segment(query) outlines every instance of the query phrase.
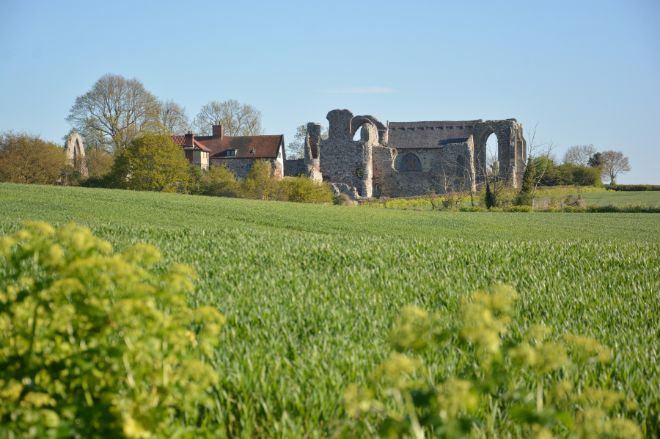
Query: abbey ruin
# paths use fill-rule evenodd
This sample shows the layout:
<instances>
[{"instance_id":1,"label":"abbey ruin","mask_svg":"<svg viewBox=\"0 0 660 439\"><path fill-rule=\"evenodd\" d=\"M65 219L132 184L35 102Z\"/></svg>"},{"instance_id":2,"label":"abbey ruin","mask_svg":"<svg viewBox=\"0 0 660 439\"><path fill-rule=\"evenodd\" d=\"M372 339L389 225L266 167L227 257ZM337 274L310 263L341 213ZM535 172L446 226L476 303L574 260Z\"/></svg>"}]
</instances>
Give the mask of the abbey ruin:
<instances>
[{"instance_id":1,"label":"abbey ruin","mask_svg":"<svg viewBox=\"0 0 660 439\"><path fill-rule=\"evenodd\" d=\"M313 179L332 183L336 190L364 198L384 196L393 197L476 190L489 178L495 178L517 188L520 184L526 158L526 145L521 124L514 119L498 120L390 122L386 125L369 115L355 116L348 110L336 110L328 112L329 131L327 138L322 138L320 124L308 123L304 157L298 165L291 162L292 168L302 167L301 171ZM497 156L495 160L488 158L486 148L487 139L493 133L497 138Z\"/></svg>"}]
</instances>

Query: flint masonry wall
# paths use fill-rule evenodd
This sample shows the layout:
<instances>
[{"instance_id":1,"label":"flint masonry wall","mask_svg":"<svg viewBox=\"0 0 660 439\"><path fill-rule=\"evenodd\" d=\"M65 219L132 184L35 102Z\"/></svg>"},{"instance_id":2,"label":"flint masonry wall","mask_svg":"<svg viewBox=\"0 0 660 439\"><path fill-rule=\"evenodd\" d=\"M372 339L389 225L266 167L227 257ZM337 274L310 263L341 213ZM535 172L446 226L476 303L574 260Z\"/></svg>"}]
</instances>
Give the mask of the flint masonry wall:
<instances>
[{"instance_id":1,"label":"flint masonry wall","mask_svg":"<svg viewBox=\"0 0 660 439\"><path fill-rule=\"evenodd\" d=\"M308 175L318 177L322 174L323 180L355 187L362 197L381 196L409 196L458 191L476 190L478 184L484 180L486 161L486 141L491 134L495 134L498 142L499 177L515 187L519 187L526 158L526 147L521 125L514 119L491 121L474 120L462 121L390 122L387 127L371 116L354 116L349 110L333 110L326 115L330 125L328 138L320 141L320 125L309 123L305 154L305 163ZM360 140L352 140L359 129Z\"/></svg>"},{"instance_id":2,"label":"flint masonry wall","mask_svg":"<svg viewBox=\"0 0 660 439\"><path fill-rule=\"evenodd\" d=\"M234 173L237 178L245 178L255 162L255 159L241 158L211 158L211 166L225 166ZM281 160L275 159L258 159L269 162L273 170L273 176L280 179L283 175L283 165Z\"/></svg>"}]
</instances>

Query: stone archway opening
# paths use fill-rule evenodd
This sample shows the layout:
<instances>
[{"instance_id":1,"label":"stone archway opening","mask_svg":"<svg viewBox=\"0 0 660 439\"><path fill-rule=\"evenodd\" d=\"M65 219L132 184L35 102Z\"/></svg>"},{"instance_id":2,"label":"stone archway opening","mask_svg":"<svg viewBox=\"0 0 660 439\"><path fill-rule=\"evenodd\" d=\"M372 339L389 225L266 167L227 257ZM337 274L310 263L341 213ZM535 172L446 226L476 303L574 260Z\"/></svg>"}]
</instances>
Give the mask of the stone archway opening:
<instances>
[{"instance_id":1,"label":"stone archway opening","mask_svg":"<svg viewBox=\"0 0 660 439\"><path fill-rule=\"evenodd\" d=\"M352 140L355 141L361 141L363 137L363 130L365 130L366 129L364 124L355 130Z\"/></svg>"},{"instance_id":2,"label":"stone archway opening","mask_svg":"<svg viewBox=\"0 0 660 439\"><path fill-rule=\"evenodd\" d=\"M489 177L498 177L500 174L501 168L500 164L499 149L497 134L494 132L488 135L485 145L485 163L484 170L485 174Z\"/></svg>"}]
</instances>

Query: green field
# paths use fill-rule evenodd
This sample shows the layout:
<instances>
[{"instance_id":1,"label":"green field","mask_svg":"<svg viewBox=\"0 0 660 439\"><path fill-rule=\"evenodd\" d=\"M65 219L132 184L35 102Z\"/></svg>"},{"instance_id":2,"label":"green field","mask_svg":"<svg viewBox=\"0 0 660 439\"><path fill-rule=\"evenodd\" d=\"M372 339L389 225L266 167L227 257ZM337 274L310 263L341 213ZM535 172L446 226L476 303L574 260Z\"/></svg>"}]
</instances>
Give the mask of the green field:
<instances>
[{"instance_id":1,"label":"green field","mask_svg":"<svg viewBox=\"0 0 660 439\"><path fill-rule=\"evenodd\" d=\"M120 249L136 242L149 242L161 249L167 261L186 262L199 272L198 289L190 301L216 305L228 318L216 363L222 377L216 415L231 433L245 436L320 437L328 435L343 414L341 399L346 384L363 380L388 352L386 337L393 320L404 304L416 304L429 309L457 310L458 298L499 281L512 284L520 293L520 314L525 320L513 323L516 332L536 321L551 325L558 335L569 332L592 336L616 350L607 385L634 393L639 404L636 421L647 426L647 434L657 429L660 401L660 214L512 213L425 212L272 202L112 190L0 184L0 233L17 230L22 220L37 219L59 224L75 221L86 225ZM444 360L430 353L428 360L440 363Z\"/></svg>"},{"instance_id":2,"label":"green field","mask_svg":"<svg viewBox=\"0 0 660 439\"><path fill-rule=\"evenodd\" d=\"M613 205L618 207L635 206L643 206L660 207L660 191L608 191L604 192L594 192L581 194L589 206L600 206Z\"/></svg>"}]
</instances>

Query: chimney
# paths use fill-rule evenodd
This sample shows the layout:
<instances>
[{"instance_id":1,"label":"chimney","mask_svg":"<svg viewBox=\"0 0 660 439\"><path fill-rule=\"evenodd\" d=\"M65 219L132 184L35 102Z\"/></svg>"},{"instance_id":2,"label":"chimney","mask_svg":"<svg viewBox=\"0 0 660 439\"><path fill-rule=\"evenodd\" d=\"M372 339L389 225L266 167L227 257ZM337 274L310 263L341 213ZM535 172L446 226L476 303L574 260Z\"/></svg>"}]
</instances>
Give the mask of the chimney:
<instances>
[{"instance_id":1,"label":"chimney","mask_svg":"<svg viewBox=\"0 0 660 439\"><path fill-rule=\"evenodd\" d=\"M220 137L220 138L224 136L224 126L221 124L217 124L219 125L213 125L212 128L212 136L215 137Z\"/></svg>"},{"instance_id":2,"label":"chimney","mask_svg":"<svg viewBox=\"0 0 660 439\"><path fill-rule=\"evenodd\" d=\"M193 133L189 131L184 137L184 146L188 147L192 147L193 145L194 137Z\"/></svg>"}]
</instances>

